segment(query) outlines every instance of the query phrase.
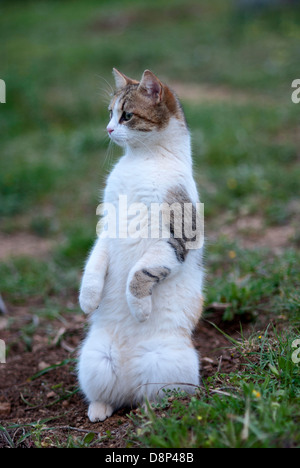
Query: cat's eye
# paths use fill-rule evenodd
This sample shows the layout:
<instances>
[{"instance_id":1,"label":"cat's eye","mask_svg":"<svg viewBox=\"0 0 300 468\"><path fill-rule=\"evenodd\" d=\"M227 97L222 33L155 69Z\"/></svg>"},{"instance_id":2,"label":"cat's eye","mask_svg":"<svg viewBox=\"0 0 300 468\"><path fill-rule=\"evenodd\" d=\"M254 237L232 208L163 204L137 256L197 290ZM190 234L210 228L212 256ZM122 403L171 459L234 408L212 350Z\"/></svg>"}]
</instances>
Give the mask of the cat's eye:
<instances>
[{"instance_id":1,"label":"cat's eye","mask_svg":"<svg viewBox=\"0 0 300 468\"><path fill-rule=\"evenodd\" d=\"M133 114L133 113L126 112L124 111L121 117L120 122L125 121L127 122L128 121L132 118Z\"/></svg>"}]
</instances>

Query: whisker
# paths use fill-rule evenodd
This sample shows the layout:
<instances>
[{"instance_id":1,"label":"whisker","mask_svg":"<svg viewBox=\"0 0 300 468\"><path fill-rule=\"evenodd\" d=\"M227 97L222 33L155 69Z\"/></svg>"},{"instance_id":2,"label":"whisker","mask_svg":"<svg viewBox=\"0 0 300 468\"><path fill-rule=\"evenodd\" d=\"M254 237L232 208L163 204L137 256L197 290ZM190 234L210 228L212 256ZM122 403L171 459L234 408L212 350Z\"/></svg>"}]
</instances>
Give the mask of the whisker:
<instances>
[{"instance_id":1,"label":"whisker","mask_svg":"<svg viewBox=\"0 0 300 468\"><path fill-rule=\"evenodd\" d=\"M114 147L113 142L110 138L109 141L109 143L107 149L105 157L103 164L104 167L106 164L110 165L112 160L113 152ZM107 138L109 138L108 135Z\"/></svg>"},{"instance_id":2,"label":"whisker","mask_svg":"<svg viewBox=\"0 0 300 468\"><path fill-rule=\"evenodd\" d=\"M104 88L99 88L97 94L101 96L102 100L108 105L110 102L112 98L112 96L108 90Z\"/></svg>"},{"instance_id":3,"label":"whisker","mask_svg":"<svg viewBox=\"0 0 300 468\"><path fill-rule=\"evenodd\" d=\"M114 90L110 83L102 76L97 74L96 76L105 82L108 86L110 88L111 96L114 94Z\"/></svg>"}]
</instances>

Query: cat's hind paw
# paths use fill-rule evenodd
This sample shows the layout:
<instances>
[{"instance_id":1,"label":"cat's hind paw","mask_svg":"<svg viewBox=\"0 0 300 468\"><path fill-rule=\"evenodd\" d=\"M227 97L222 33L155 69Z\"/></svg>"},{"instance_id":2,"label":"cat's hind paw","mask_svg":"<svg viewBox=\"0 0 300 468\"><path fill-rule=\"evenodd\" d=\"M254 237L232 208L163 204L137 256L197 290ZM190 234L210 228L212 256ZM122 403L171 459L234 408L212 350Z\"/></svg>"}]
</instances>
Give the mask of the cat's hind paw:
<instances>
[{"instance_id":1,"label":"cat's hind paw","mask_svg":"<svg viewBox=\"0 0 300 468\"><path fill-rule=\"evenodd\" d=\"M103 421L111 416L113 412L113 408L109 405L97 401L90 403L88 410L88 416L91 422Z\"/></svg>"}]
</instances>

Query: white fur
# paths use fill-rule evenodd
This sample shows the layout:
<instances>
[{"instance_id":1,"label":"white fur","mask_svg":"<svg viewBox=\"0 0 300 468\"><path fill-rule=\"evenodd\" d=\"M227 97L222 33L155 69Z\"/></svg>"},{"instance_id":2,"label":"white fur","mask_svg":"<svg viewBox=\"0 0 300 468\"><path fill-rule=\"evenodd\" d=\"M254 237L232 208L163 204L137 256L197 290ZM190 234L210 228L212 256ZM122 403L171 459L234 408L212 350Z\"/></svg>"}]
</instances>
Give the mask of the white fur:
<instances>
[{"instance_id":1,"label":"white fur","mask_svg":"<svg viewBox=\"0 0 300 468\"><path fill-rule=\"evenodd\" d=\"M102 420L111 415L114 410L124 405L134 405L155 399L162 393L162 388L181 388L189 393L195 388L184 383L199 385L199 362L197 352L191 345L190 336L199 315L202 290L203 272L199 266L201 255L200 250L190 250L184 263L178 262L171 246L163 239L109 239L99 237L85 267L80 294L80 303L84 312L92 313L90 331L81 348L78 371L80 386L90 404L89 417L91 421ZM119 194L127 195L128 203L141 202L149 206L153 202L163 203L167 190L178 185L184 186L193 202L199 201L192 173L192 165L189 133L183 122L173 118L164 130L146 133L142 135L119 124L114 111L109 127L114 129L110 137L118 144L126 148L125 153L108 177L104 201L118 205ZM142 268L162 265L171 269L171 275L153 287L153 295L138 299L131 294L129 285L134 273Z\"/></svg>"}]
</instances>

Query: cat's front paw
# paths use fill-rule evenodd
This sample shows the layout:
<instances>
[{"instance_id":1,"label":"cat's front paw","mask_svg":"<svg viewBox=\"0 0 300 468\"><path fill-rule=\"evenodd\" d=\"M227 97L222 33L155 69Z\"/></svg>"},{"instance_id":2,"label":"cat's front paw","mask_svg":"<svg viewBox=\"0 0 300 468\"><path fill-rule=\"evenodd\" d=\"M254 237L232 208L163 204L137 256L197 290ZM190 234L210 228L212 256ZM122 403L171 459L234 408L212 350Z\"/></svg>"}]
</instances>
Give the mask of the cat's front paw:
<instances>
[{"instance_id":1,"label":"cat's front paw","mask_svg":"<svg viewBox=\"0 0 300 468\"><path fill-rule=\"evenodd\" d=\"M147 320L149 317L151 313L152 309L152 299L150 295L142 298L137 298L134 296L129 292L127 294L127 302L130 310L132 314L139 322L143 322Z\"/></svg>"},{"instance_id":2,"label":"cat's front paw","mask_svg":"<svg viewBox=\"0 0 300 468\"><path fill-rule=\"evenodd\" d=\"M85 278L82 284L80 292L79 299L80 306L84 313L89 314L93 312L97 309L100 304L103 286L103 281L98 278Z\"/></svg>"}]
</instances>

